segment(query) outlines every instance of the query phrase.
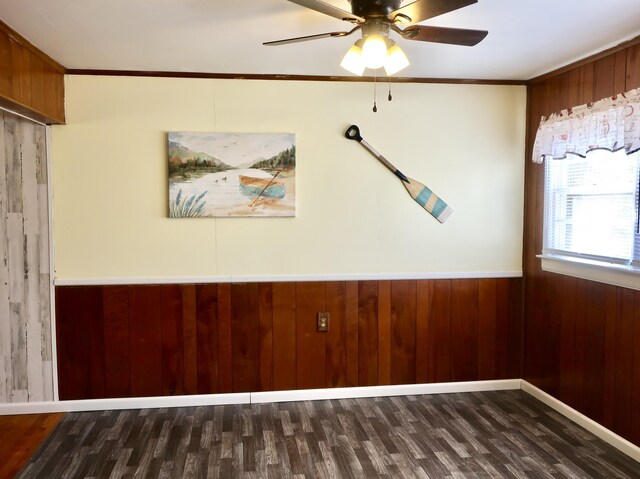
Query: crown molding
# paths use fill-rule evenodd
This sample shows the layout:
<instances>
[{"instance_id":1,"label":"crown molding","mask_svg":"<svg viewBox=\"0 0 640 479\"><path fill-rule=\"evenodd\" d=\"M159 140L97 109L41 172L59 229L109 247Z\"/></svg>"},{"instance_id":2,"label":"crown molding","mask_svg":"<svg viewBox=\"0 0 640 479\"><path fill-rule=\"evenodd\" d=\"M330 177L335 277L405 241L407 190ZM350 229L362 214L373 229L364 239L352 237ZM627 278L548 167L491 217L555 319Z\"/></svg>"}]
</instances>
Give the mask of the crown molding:
<instances>
[{"instance_id":1,"label":"crown molding","mask_svg":"<svg viewBox=\"0 0 640 479\"><path fill-rule=\"evenodd\" d=\"M334 82L379 82L404 83L449 84L494 85L525 85L527 81L521 80L477 79L433 78L403 77L378 78L370 77L338 76L306 75L261 74L227 73L199 72L153 71L123 70L81 69L67 69L66 74L71 75L105 76L151 77L158 78L182 78L205 79L217 79L287 81L311 81Z\"/></svg>"}]
</instances>

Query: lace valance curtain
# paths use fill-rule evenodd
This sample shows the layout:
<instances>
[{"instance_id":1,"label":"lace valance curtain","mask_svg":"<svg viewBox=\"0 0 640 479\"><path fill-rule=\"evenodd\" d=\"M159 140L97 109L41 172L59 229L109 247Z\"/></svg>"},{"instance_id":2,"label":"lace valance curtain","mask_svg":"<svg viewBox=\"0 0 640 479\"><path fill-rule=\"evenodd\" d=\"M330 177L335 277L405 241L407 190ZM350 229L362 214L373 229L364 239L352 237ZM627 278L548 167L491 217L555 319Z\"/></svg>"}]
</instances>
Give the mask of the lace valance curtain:
<instances>
[{"instance_id":1,"label":"lace valance curtain","mask_svg":"<svg viewBox=\"0 0 640 479\"><path fill-rule=\"evenodd\" d=\"M537 163L542 163L545 158L563 159L569 154L584 156L590 151L596 149L604 149L612 151L616 151L624 148L628 155L640 150L640 88L613 97L609 97L594 103L580 106L542 118L535 140L532 160Z\"/></svg>"}]
</instances>

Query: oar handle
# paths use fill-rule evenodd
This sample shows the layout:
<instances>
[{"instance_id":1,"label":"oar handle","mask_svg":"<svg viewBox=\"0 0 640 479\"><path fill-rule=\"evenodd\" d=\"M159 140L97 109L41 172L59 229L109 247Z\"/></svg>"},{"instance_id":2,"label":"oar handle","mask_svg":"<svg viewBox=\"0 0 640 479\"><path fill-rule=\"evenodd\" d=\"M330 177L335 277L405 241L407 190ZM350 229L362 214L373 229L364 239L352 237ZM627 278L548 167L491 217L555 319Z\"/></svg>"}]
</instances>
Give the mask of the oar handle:
<instances>
[{"instance_id":1,"label":"oar handle","mask_svg":"<svg viewBox=\"0 0 640 479\"><path fill-rule=\"evenodd\" d=\"M356 125L352 125L345 131L345 137L348 139L357 141L377 159L399 178L403 181L408 183L409 181L406 176L382 155L378 152L369 144L364 140L360 134L360 129Z\"/></svg>"},{"instance_id":2,"label":"oar handle","mask_svg":"<svg viewBox=\"0 0 640 479\"><path fill-rule=\"evenodd\" d=\"M348 139L354 140L360 142L363 140L362 136L360 135L360 131L358 126L356 125L351 125L346 131L344 136Z\"/></svg>"}]
</instances>

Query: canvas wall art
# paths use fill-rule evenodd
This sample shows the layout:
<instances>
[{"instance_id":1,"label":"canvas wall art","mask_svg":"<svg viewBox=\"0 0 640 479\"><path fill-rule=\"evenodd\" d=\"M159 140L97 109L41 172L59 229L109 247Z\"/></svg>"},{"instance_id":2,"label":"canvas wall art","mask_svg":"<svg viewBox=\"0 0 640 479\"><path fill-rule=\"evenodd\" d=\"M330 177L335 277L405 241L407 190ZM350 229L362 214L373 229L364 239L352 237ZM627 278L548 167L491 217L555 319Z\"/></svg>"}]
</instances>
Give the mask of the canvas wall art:
<instances>
[{"instance_id":1,"label":"canvas wall art","mask_svg":"<svg viewBox=\"0 0 640 479\"><path fill-rule=\"evenodd\" d=\"M295 217L295 181L296 159L295 134L290 133L230 133L168 132L169 210L169 217Z\"/></svg>"}]
</instances>

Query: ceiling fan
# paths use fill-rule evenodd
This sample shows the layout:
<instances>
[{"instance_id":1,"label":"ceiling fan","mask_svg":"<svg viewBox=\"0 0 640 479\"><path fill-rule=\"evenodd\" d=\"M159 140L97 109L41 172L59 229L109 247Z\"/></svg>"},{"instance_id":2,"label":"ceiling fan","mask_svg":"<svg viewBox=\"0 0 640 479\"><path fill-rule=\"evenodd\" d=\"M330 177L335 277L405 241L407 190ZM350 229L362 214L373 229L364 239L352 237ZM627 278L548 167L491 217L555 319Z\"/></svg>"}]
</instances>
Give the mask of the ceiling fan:
<instances>
[{"instance_id":1,"label":"ceiling fan","mask_svg":"<svg viewBox=\"0 0 640 479\"><path fill-rule=\"evenodd\" d=\"M287 0L293 3L351 23L355 25L350 31L330 32L267 42L263 45L274 46L332 37L342 37L350 35L361 29L363 38L355 42L343 59L341 66L355 74L362 75L366 68L376 69L384 67L387 75L392 75L410 64L403 51L388 37L391 30L405 39L465 46L475 46L487 36L488 31L418 25L416 23L474 4L479 0L417 0L402 6L402 0L350 0L351 13L320 0ZM409 25L403 29L398 25Z\"/></svg>"}]
</instances>

